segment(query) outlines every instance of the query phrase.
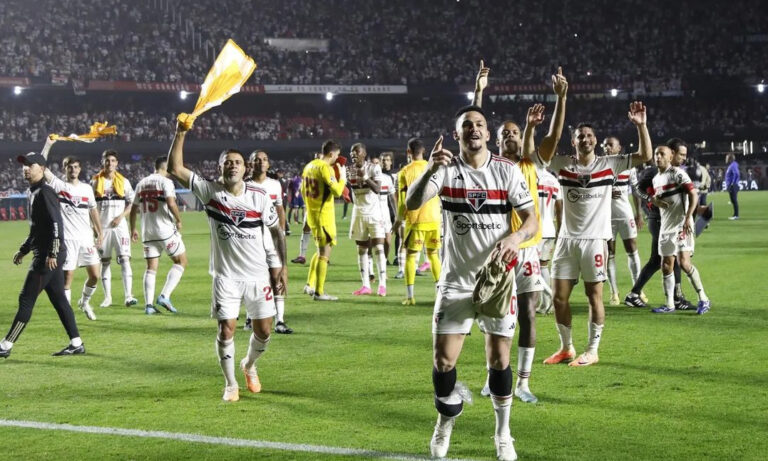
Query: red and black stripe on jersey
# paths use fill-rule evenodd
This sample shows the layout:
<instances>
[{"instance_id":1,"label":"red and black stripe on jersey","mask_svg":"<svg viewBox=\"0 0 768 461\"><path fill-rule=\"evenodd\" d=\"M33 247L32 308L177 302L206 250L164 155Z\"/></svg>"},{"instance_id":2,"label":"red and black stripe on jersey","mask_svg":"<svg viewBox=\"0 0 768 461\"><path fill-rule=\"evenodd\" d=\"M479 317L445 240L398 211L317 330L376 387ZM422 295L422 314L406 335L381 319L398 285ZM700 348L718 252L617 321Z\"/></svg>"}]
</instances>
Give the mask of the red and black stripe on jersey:
<instances>
[{"instance_id":1,"label":"red and black stripe on jersey","mask_svg":"<svg viewBox=\"0 0 768 461\"><path fill-rule=\"evenodd\" d=\"M146 189L139 192L139 198L140 204L147 200L151 200L166 201L166 198L163 190Z\"/></svg>"},{"instance_id":2,"label":"red and black stripe on jersey","mask_svg":"<svg viewBox=\"0 0 768 461\"><path fill-rule=\"evenodd\" d=\"M513 208L512 204L508 201L508 192L505 190L483 189L474 189L443 187L440 193L442 206L444 210L455 213L474 214L508 214ZM531 200L520 204L514 208L520 208L529 204Z\"/></svg>"},{"instance_id":3,"label":"red and black stripe on jersey","mask_svg":"<svg viewBox=\"0 0 768 461\"><path fill-rule=\"evenodd\" d=\"M629 185L629 181L630 177L629 174L619 174L617 178L615 179L614 184L615 187L625 187Z\"/></svg>"},{"instance_id":4,"label":"red and black stripe on jersey","mask_svg":"<svg viewBox=\"0 0 768 461\"><path fill-rule=\"evenodd\" d=\"M262 216L261 212L252 210L234 209L228 207L211 198L205 206L206 213L210 218L220 222L240 228L250 228L263 226Z\"/></svg>"},{"instance_id":5,"label":"red and black stripe on jersey","mask_svg":"<svg viewBox=\"0 0 768 461\"><path fill-rule=\"evenodd\" d=\"M607 169L590 174L582 175L564 169L560 169L558 173L558 179L562 187L590 188L604 186L614 186L614 177L612 169Z\"/></svg>"},{"instance_id":6,"label":"red and black stripe on jersey","mask_svg":"<svg viewBox=\"0 0 768 461\"><path fill-rule=\"evenodd\" d=\"M63 189L58 194L58 201L67 205L77 208L88 208L89 198L84 196L80 197L74 197Z\"/></svg>"},{"instance_id":7,"label":"red and black stripe on jersey","mask_svg":"<svg viewBox=\"0 0 768 461\"><path fill-rule=\"evenodd\" d=\"M693 183L687 183L681 184L671 183L663 186L661 194L658 195L657 198L664 198L679 194L683 194L689 191L694 189ZM651 186L648 190L649 195L654 196L656 190Z\"/></svg>"}]
</instances>

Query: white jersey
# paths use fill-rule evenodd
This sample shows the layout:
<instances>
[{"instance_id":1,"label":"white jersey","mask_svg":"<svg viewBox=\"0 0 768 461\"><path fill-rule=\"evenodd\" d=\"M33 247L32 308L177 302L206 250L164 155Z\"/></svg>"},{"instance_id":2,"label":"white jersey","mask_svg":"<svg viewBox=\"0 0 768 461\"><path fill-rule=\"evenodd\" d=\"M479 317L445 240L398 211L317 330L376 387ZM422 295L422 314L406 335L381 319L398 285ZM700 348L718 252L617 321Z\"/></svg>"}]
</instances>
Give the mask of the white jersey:
<instances>
[{"instance_id":1,"label":"white jersey","mask_svg":"<svg viewBox=\"0 0 768 461\"><path fill-rule=\"evenodd\" d=\"M510 234L511 211L533 208L533 201L524 177L511 161L489 153L486 162L476 170L465 163L459 155L450 166L440 168L429 180L437 187L442 202L444 229L444 249L440 285L471 291L475 284L475 276L498 241Z\"/></svg>"},{"instance_id":2,"label":"white jersey","mask_svg":"<svg viewBox=\"0 0 768 461\"><path fill-rule=\"evenodd\" d=\"M209 272L213 277L220 277L237 281L251 281L268 273L269 267L279 267L280 263L270 233L266 228L275 224L278 218L274 206L264 191L247 182L241 195L235 196L226 191L222 184L204 179L193 173L190 179L190 190L202 202L209 221L211 245Z\"/></svg>"},{"instance_id":3,"label":"white jersey","mask_svg":"<svg viewBox=\"0 0 768 461\"><path fill-rule=\"evenodd\" d=\"M556 215L555 202L562 199L559 182L549 171L544 168L537 168L539 204L542 230L542 238L556 238L556 227L555 223Z\"/></svg>"},{"instance_id":4,"label":"white jersey","mask_svg":"<svg viewBox=\"0 0 768 461\"><path fill-rule=\"evenodd\" d=\"M102 197L97 197L96 202L102 228L106 229L110 228L111 221L124 212L127 204L132 203L134 198L134 191L128 179L124 179L124 197L116 196L113 186L113 180L104 178L104 192ZM128 234L128 224L124 218L117 227ZM95 186L95 181L91 181L91 186Z\"/></svg>"},{"instance_id":5,"label":"white jersey","mask_svg":"<svg viewBox=\"0 0 768 461\"><path fill-rule=\"evenodd\" d=\"M614 220L627 221L634 218L634 216L631 205L629 201L629 191L630 177L634 169L628 169L619 173L614 182L612 193L616 193L617 192L621 194L619 198L613 198L611 202L611 219Z\"/></svg>"},{"instance_id":6,"label":"white jersey","mask_svg":"<svg viewBox=\"0 0 768 461\"><path fill-rule=\"evenodd\" d=\"M254 180L249 181L247 184L252 185L263 190L268 196L274 206L283 206L283 194L280 182L272 178L266 177L263 182L260 183Z\"/></svg>"},{"instance_id":7,"label":"white jersey","mask_svg":"<svg viewBox=\"0 0 768 461\"><path fill-rule=\"evenodd\" d=\"M669 206L660 209L661 222L660 229L660 234L678 233L682 230L687 212L688 202L688 197L687 192L695 188L688 174L678 167L671 166L664 172L659 171L653 179L653 195L657 198L661 199L669 203Z\"/></svg>"},{"instance_id":8,"label":"white jersey","mask_svg":"<svg viewBox=\"0 0 768 461\"><path fill-rule=\"evenodd\" d=\"M169 198L176 198L175 187L170 179L159 174L155 173L144 178L137 184L132 205L137 206L141 214L142 242L164 240L172 236L176 230L176 222L167 204Z\"/></svg>"},{"instance_id":9,"label":"white jersey","mask_svg":"<svg viewBox=\"0 0 768 461\"><path fill-rule=\"evenodd\" d=\"M381 176L380 191L379 195L380 203L380 209L382 213L386 218L386 221L389 221L390 216L389 211L389 197L392 196L396 193L395 185L391 175L387 174L382 174Z\"/></svg>"},{"instance_id":10,"label":"white jersey","mask_svg":"<svg viewBox=\"0 0 768 461\"><path fill-rule=\"evenodd\" d=\"M347 169L347 184L353 195L354 212L357 216L372 217L382 217L382 211L380 205L380 200L376 193L365 183L364 178L372 180L381 184L383 175L380 166L369 162L365 162L362 168L364 172L364 177L358 177L358 168L354 165Z\"/></svg>"},{"instance_id":11,"label":"white jersey","mask_svg":"<svg viewBox=\"0 0 768 461\"><path fill-rule=\"evenodd\" d=\"M76 185L71 183L66 182L52 175L52 179L47 183L52 187L56 193L61 207L64 234L64 238L68 240L78 240L86 246L93 246L94 242L93 231L90 218L90 211L96 207L96 202L94 197L93 190L89 184L80 182Z\"/></svg>"},{"instance_id":12,"label":"white jersey","mask_svg":"<svg viewBox=\"0 0 768 461\"><path fill-rule=\"evenodd\" d=\"M564 211L560 233L560 237L579 239L611 239L611 194L614 181L620 171L624 171L632 166L632 155L611 155L609 156L596 156L592 162L586 166L578 164L575 157L565 156L556 156L552 158L550 164L560 184L564 199L563 204ZM540 163L540 158L536 157Z\"/></svg>"}]
</instances>

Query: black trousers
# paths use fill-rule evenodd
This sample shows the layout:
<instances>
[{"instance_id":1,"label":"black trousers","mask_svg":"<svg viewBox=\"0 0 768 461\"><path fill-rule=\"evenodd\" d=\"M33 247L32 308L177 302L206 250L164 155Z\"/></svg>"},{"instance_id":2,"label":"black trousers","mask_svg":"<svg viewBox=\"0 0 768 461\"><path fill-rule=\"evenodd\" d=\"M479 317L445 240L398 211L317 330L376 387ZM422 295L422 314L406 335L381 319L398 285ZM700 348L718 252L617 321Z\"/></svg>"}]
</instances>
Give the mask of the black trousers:
<instances>
[{"instance_id":1,"label":"black trousers","mask_svg":"<svg viewBox=\"0 0 768 461\"><path fill-rule=\"evenodd\" d=\"M650 279L661 267L661 263L662 259L658 248L660 229L660 219L654 218L647 218L646 224L652 236L652 244L648 261L643 267L634 286L631 291L636 294L640 294L644 286ZM679 286L681 279L681 270L676 257L675 259L674 269L675 279L675 283Z\"/></svg>"},{"instance_id":2,"label":"black trousers","mask_svg":"<svg viewBox=\"0 0 768 461\"><path fill-rule=\"evenodd\" d=\"M11 342L16 342L30 320L35 303L40 294L44 289L70 339L80 336L71 306L67 300L64 291L64 274L61 268L65 260L61 256L56 269L50 270L46 267L45 262L35 259L28 273L19 297L19 307L6 339Z\"/></svg>"},{"instance_id":3,"label":"black trousers","mask_svg":"<svg viewBox=\"0 0 768 461\"><path fill-rule=\"evenodd\" d=\"M738 218L739 214L738 198L737 197L739 189L739 184L733 184L727 188L729 193L731 203L733 207L733 216Z\"/></svg>"}]
</instances>

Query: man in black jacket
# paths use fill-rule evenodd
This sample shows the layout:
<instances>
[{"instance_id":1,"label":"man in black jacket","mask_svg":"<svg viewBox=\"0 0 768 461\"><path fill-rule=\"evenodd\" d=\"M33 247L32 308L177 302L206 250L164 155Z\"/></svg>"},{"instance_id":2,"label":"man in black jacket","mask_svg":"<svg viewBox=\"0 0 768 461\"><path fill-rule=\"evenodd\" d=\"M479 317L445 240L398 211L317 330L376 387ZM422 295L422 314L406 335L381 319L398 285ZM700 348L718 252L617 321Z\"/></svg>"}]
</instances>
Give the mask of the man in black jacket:
<instances>
[{"instance_id":1,"label":"man in black jacket","mask_svg":"<svg viewBox=\"0 0 768 461\"><path fill-rule=\"evenodd\" d=\"M6 358L10 355L11 349L28 323L36 300L41 291L45 290L70 338L70 345L52 355L57 356L84 354L85 350L80 337L73 312L64 292L64 277L62 268L66 255L66 249L64 245L63 225L59 203L55 191L43 181L46 161L42 154L30 153L25 156L19 156L18 161L24 165L23 170L24 178L30 183L29 204L30 234L13 257L14 264L19 265L26 254L32 250L34 257L19 298L19 307L14 320L8 333L0 343L0 358Z\"/></svg>"}]
</instances>

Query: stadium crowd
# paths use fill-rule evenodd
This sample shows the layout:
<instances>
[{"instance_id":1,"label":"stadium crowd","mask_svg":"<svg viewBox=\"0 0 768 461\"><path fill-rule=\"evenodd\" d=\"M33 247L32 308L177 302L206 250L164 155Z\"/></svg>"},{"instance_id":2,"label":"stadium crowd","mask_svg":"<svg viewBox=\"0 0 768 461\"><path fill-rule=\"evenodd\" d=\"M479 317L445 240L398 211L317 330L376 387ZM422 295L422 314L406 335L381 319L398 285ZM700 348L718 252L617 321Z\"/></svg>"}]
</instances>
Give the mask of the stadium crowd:
<instances>
[{"instance_id":1,"label":"stadium crowd","mask_svg":"<svg viewBox=\"0 0 768 461\"><path fill-rule=\"evenodd\" d=\"M5 51L0 58L0 76L40 77L82 81L89 79L197 83L205 76L215 53L229 37L242 45L260 66L254 77L259 84L382 84L471 83L475 63L466 61L465 56L481 56L494 66L495 79L511 82L546 82L554 59L581 80L624 83L639 79L668 79L672 81L706 75L753 79L765 75L768 52L766 41L765 3L748 1L671 3L660 0L633 0L619 3L608 0L592 1L588 7L563 0L517 2L511 12L508 2L495 2L440 0L440 5L395 0L383 3L370 0L333 0L308 8L300 0L270 1L222 0L213 5L203 2L185 4L181 9L169 0L147 0L136 2L105 0L96 8L85 0L25 2L16 0L0 3L0 45ZM286 51L267 45L266 37L329 39L328 52ZM471 28L473 33L456 47L455 30ZM610 19L610 27L591 27L596 14Z\"/></svg>"}]
</instances>

